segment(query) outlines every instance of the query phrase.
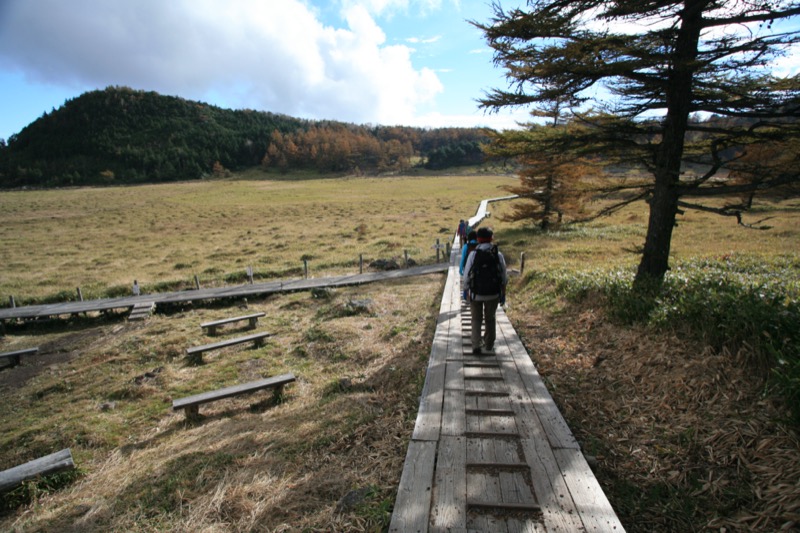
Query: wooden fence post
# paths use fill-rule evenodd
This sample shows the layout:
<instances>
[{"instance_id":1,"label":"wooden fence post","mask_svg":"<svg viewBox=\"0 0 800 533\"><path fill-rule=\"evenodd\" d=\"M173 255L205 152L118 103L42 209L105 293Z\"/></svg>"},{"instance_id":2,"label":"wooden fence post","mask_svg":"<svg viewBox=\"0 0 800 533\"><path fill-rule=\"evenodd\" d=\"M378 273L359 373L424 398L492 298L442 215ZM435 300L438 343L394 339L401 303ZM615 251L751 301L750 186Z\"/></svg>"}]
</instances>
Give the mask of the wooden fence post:
<instances>
[{"instance_id":1,"label":"wooden fence post","mask_svg":"<svg viewBox=\"0 0 800 533\"><path fill-rule=\"evenodd\" d=\"M200 290L200 286L199 279L197 275L194 275L194 278L196 290Z\"/></svg>"},{"instance_id":2,"label":"wooden fence post","mask_svg":"<svg viewBox=\"0 0 800 533\"><path fill-rule=\"evenodd\" d=\"M308 260L306 259L303 260L304 266L304 278L307 279L308 279Z\"/></svg>"},{"instance_id":3,"label":"wooden fence post","mask_svg":"<svg viewBox=\"0 0 800 533\"><path fill-rule=\"evenodd\" d=\"M362 274L363 274L363 254L360 254L359 257L359 273Z\"/></svg>"},{"instance_id":4,"label":"wooden fence post","mask_svg":"<svg viewBox=\"0 0 800 533\"><path fill-rule=\"evenodd\" d=\"M440 241L438 237L436 240L435 249L436 247L436 262L439 263L440 261Z\"/></svg>"},{"instance_id":5,"label":"wooden fence post","mask_svg":"<svg viewBox=\"0 0 800 533\"><path fill-rule=\"evenodd\" d=\"M83 302L84 300L81 289L80 287L77 287L77 294L79 301Z\"/></svg>"},{"instance_id":6,"label":"wooden fence post","mask_svg":"<svg viewBox=\"0 0 800 533\"><path fill-rule=\"evenodd\" d=\"M408 251L406 250L404 250L405 268L408 268Z\"/></svg>"},{"instance_id":7,"label":"wooden fence post","mask_svg":"<svg viewBox=\"0 0 800 533\"><path fill-rule=\"evenodd\" d=\"M246 271L249 281L250 285L254 283L253 275L253 271L252 266L248 266Z\"/></svg>"},{"instance_id":8,"label":"wooden fence post","mask_svg":"<svg viewBox=\"0 0 800 533\"><path fill-rule=\"evenodd\" d=\"M17 308L16 307L15 299L13 295L12 294L9 298L11 307L13 308Z\"/></svg>"},{"instance_id":9,"label":"wooden fence post","mask_svg":"<svg viewBox=\"0 0 800 533\"><path fill-rule=\"evenodd\" d=\"M520 255L520 276L522 276L524 272L525 264L525 253L523 250Z\"/></svg>"}]
</instances>

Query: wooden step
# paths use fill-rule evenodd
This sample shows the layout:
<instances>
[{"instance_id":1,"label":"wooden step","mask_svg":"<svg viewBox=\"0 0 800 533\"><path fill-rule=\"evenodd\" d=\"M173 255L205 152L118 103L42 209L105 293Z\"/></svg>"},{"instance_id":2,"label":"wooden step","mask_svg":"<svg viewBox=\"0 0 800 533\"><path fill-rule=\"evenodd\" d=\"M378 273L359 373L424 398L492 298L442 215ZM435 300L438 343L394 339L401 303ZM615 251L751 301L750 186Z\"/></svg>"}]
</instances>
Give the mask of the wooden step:
<instances>
[{"instance_id":1,"label":"wooden step","mask_svg":"<svg viewBox=\"0 0 800 533\"><path fill-rule=\"evenodd\" d=\"M151 301L149 302L139 302L134 305L129 316L128 315L128 320L143 320L150 316L155 308L155 303Z\"/></svg>"}]
</instances>

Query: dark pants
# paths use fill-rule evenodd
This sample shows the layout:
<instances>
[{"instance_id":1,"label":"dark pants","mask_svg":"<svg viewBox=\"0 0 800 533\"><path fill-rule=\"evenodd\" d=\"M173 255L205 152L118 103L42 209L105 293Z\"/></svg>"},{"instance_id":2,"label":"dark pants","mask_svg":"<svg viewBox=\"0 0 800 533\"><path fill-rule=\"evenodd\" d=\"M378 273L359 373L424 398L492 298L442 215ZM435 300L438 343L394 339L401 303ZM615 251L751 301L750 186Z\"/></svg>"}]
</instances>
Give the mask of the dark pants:
<instances>
[{"instance_id":1,"label":"dark pants","mask_svg":"<svg viewBox=\"0 0 800 533\"><path fill-rule=\"evenodd\" d=\"M470 301L471 319L471 340L473 349L481 348L481 325L484 325L483 345L485 349L493 349L496 337L496 328L495 315L499 302L499 298L486 301Z\"/></svg>"}]
</instances>

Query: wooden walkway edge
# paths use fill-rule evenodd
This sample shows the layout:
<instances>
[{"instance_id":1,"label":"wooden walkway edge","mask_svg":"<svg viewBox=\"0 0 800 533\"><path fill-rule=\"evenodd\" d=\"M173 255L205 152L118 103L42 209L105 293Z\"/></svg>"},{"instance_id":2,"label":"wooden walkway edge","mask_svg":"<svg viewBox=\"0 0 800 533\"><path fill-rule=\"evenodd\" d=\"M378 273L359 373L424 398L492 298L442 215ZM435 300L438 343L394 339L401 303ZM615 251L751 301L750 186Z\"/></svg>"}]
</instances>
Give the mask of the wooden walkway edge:
<instances>
[{"instance_id":1,"label":"wooden walkway edge","mask_svg":"<svg viewBox=\"0 0 800 533\"><path fill-rule=\"evenodd\" d=\"M502 308L497 312L497 338L494 355L475 356L471 353L469 305L462 305L458 263L460 246L456 240L452 254L415 426L408 448L389 531L398 533L419 532L497 533L573 531L620 532L624 529L584 457L578 444L546 388L531 359Z\"/></svg>"},{"instance_id":2,"label":"wooden walkway edge","mask_svg":"<svg viewBox=\"0 0 800 533\"><path fill-rule=\"evenodd\" d=\"M309 290L316 288L337 287L362 284L444 272L449 268L445 262L396 270L319 278L277 281L264 283L219 287L204 289L151 294L135 296L18 307L0 309L0 320L43 318L62 315L69 315L90 312L107 311L115 309L131 309L141 304L149 305L170 304L226 298L239 298L286 292Z\"/></svg>"}]
</instances>

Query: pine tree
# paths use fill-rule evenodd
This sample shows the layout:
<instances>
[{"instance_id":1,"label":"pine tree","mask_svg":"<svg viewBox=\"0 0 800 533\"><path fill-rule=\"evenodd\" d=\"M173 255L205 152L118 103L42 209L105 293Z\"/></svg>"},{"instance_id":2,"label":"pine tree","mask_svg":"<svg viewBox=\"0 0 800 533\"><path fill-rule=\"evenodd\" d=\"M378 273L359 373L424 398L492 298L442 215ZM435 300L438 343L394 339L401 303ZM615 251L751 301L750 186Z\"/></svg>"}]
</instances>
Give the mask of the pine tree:
<instances>
[{"instance_id":1,"label":"pine tree","mask_svg":"<svg viewBox=\"0 0 800 533\"><path fill-rule=\"evenodd\" d=\"M530 106L542 110L568 96L570 114L588 127L576 138L546 143L543 149L602 158L606 161L637 165L652 177L645 182L616 184L617 191L628 192L625 202L647 200L650 210L647 233L635 283L660 282L669 268L670 245L677 216L685 209L702 209L740 218L750 205L743 201L720 208L704 203L702 199L748 195L800 181L800 166L795 155L788 164L761 167L756 180L735 172L744 154L756 157L747 146L770 146L800 137L800 77L780 78L772 73L771 61L800 41L800 31L788 20L800 14L800 0L529 0L527 7L506 11L494 3L494 18L487 24L472 22L483 31L494 52L495 63L505 69L511 84L508 90L493 89L480 102L489 111L511 106ZM686 162L702 164L702 172L684 173ZM728 120L707 121L711 115Z\"/></svg>"}]
</instances>

